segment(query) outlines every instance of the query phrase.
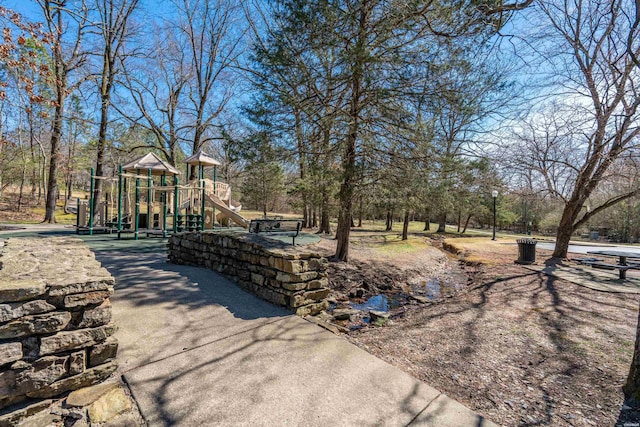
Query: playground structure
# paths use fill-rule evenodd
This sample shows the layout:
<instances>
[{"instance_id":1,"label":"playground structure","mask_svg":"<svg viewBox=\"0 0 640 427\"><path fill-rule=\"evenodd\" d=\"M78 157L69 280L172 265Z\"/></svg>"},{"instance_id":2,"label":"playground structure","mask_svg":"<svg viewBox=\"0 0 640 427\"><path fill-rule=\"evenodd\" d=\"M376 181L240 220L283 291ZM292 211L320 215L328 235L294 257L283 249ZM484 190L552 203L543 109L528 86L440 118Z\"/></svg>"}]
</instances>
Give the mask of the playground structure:
<instances>
[{"instance_id":1,"label":"playground structure","mask_svg":"<svg viewBox=\"0 0 640 427\"><path fill-rule=\"evenodd\" d=\"M199 151L186 160L188 177L191 168L196 168L196 179L189 181L184 185L180 185L178 176L180 172L174 167L162 160L155 153L150 153L119 167L118 177L97 177L91 168L90 197L86 200L78 200L76 225L78 233L110 233L117 232L118 238L131 233L136 241L141 235L166 237L170 233L214 229L216 220L222 225L230 220L245 228L249 225L248 221L238 213L242 206L234 206L231 201L231 189L228 184L217 181L216 173L219 162L203 152ZM94 203L95 183L98 178L111 184L110 191L105 191L105 199ZM209 167L213 167L213 180L205 178L205 170Z\"/></svg>"}]
</instances>

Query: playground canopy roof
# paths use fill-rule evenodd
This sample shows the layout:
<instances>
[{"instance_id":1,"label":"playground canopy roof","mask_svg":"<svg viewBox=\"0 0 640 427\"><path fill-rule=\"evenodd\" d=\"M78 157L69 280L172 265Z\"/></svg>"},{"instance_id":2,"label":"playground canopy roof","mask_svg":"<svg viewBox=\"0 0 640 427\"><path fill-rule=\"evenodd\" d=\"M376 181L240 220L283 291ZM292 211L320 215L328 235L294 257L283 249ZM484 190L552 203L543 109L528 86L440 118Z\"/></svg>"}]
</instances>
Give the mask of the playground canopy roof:
<instances>
[{"instance_id":1,"label":"playground canopy roof","mask_svg":"<svg viewBox=\"0 0 640 427\"><path fill-rule=\"evenodd\" d=\"M185 160L186 163L190 165L215 166L221 165L221 163L201 150Z\"/></svg>"},{"instance_id":2,"label":"playground canopy roof","mask_svg":"<svg viewBox=\"0 0 640 427\"><path fill-rule=\"evenodd\" d=\"M143 171L151 170L152 175L160 175L164 174L173 175L179 175L180 173L177 169L161 159L155 153L149 153L124 165L122 169L126 172L135 172L145 170Z\"/></svg>"}]
</instances>

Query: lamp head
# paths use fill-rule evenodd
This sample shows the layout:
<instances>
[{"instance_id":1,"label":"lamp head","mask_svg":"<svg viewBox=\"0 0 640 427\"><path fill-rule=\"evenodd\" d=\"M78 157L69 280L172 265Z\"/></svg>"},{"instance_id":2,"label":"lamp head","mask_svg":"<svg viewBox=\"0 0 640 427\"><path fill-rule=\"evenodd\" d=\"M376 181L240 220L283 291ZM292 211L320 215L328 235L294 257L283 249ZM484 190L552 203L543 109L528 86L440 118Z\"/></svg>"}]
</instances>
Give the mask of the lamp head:
<instances>
[{"instance_id":1,"label":"lamp head","mask_svg":"<svg viewBox=\"0 0 640 427\"><path fill-rule=\"evenodd\" d=\"M492 196L493 198L497 198L498 194L498 191L497 190L493 190L492 192Z\"/></svg>"}]
</instances>

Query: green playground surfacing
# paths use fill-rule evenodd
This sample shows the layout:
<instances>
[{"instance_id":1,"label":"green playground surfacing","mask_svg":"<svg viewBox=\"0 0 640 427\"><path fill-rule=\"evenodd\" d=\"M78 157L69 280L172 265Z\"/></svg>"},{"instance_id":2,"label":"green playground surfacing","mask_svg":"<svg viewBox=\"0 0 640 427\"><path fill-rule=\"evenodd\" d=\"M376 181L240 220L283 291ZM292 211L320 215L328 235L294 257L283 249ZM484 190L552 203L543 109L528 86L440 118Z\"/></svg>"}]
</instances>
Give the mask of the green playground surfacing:
<instances>
[{"instance_id":1,"label":"green playground surfacing","mask_svg":"<svg viewBox=\"0 0 640 427\"><path fill-rule=\"evenodd\" d=\"M60 228L48 229L43 227L33 228L23 228L19 225L13 225L0 230L0 239L27 237L75 236L81 239L94 251L113 251L147 253L166 249L168 237L146 237L142 235L136 240L132 234L126 234L119 240L116 233L110 234L77 234L74 228ZM319 243L320 237L314 234L301 232L295 239L295 245L300 246ZM262 233L260 235L268 239L280 241L286 244L292 245L292 234ZM240 227L224 228L205 231L209 233L234 231L241 232L249 232Z\"/></svg>"},{"instance_id":2,"label":"green playground surfacing","mask_svg":"<svg viewBox=\"0 0 640 427\"><path fill-rule=\"evenodd\" d=\"M0 232L0 239L35 237L51 237L72 236L77 237L84 241L92 251L111 251L134 252L142 253L147 252L153 252L166 247L168 238L147 238L136 240L132 238L122 239L118 240L116 234L97 234L93 235L81 234L77 234L74 228L66 228L62 229L58 228L49 230L40 228L36 229L15 229L20 226L8 230L6 229Z\"/></svg>"}]
</instances>

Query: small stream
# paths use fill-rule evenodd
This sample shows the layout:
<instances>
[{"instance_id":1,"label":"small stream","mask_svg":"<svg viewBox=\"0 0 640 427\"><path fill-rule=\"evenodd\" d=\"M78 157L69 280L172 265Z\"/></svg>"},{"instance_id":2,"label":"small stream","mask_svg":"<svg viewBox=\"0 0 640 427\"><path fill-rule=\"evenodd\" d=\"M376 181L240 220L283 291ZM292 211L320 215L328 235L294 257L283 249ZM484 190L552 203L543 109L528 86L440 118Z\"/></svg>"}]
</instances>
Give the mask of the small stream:
<instances>
[{"instance_id":1,"label":"small stream","mask_svg":"<svg viewBox=\"0 0 640 427\"><path fill-rule=\"evenodd\" d=\"M350 302L351 309L367 312L373 310L373 311L388 312L405 304L413 297L418 297L425 298L429 301L434 301L454 295L458 292L463 289L463 285L459 283L445 283L434 277L433 279L425 280L407 285L402 291L375 295L361 303ZM412 298L416 300L421 298Z\"/></svg>"},{"instance_id":2,"label":"small stream","mask_svg":"<svg viewBox=\"0 0 640 427\"><path fill-rule=\"evenodd\" d=\"M405 285L401 291L383 293L372 296L362 302L349 302L350 309L361 313L354 318L348 327L352 330L359 329L371 323L371 311L384 313L388 313L392 316L396 315L404 311L403 306L417 302L427 303L431 301L435 301L452 296L463 289L466 277L463 275L452 275L443 280L436 278L432 278L425 280L419 280ZM333 306L329 311L333 311Z\"/></svg>"},{"instance_id":3,"label":"small stream","mask_svg":"<svg viewBox=\"0 0 640 427\"><path fill-rule=\"evenodd\" d=\"M416 283L409 284L409 291L411 295L424 297L431 301L438 300L442 298L449 297L462 290L464 286L461 281L455 280L455 278L451 280L443 281L437 278L432 278L428 280L422 280Z\"/></svg>"}]
</instances>

